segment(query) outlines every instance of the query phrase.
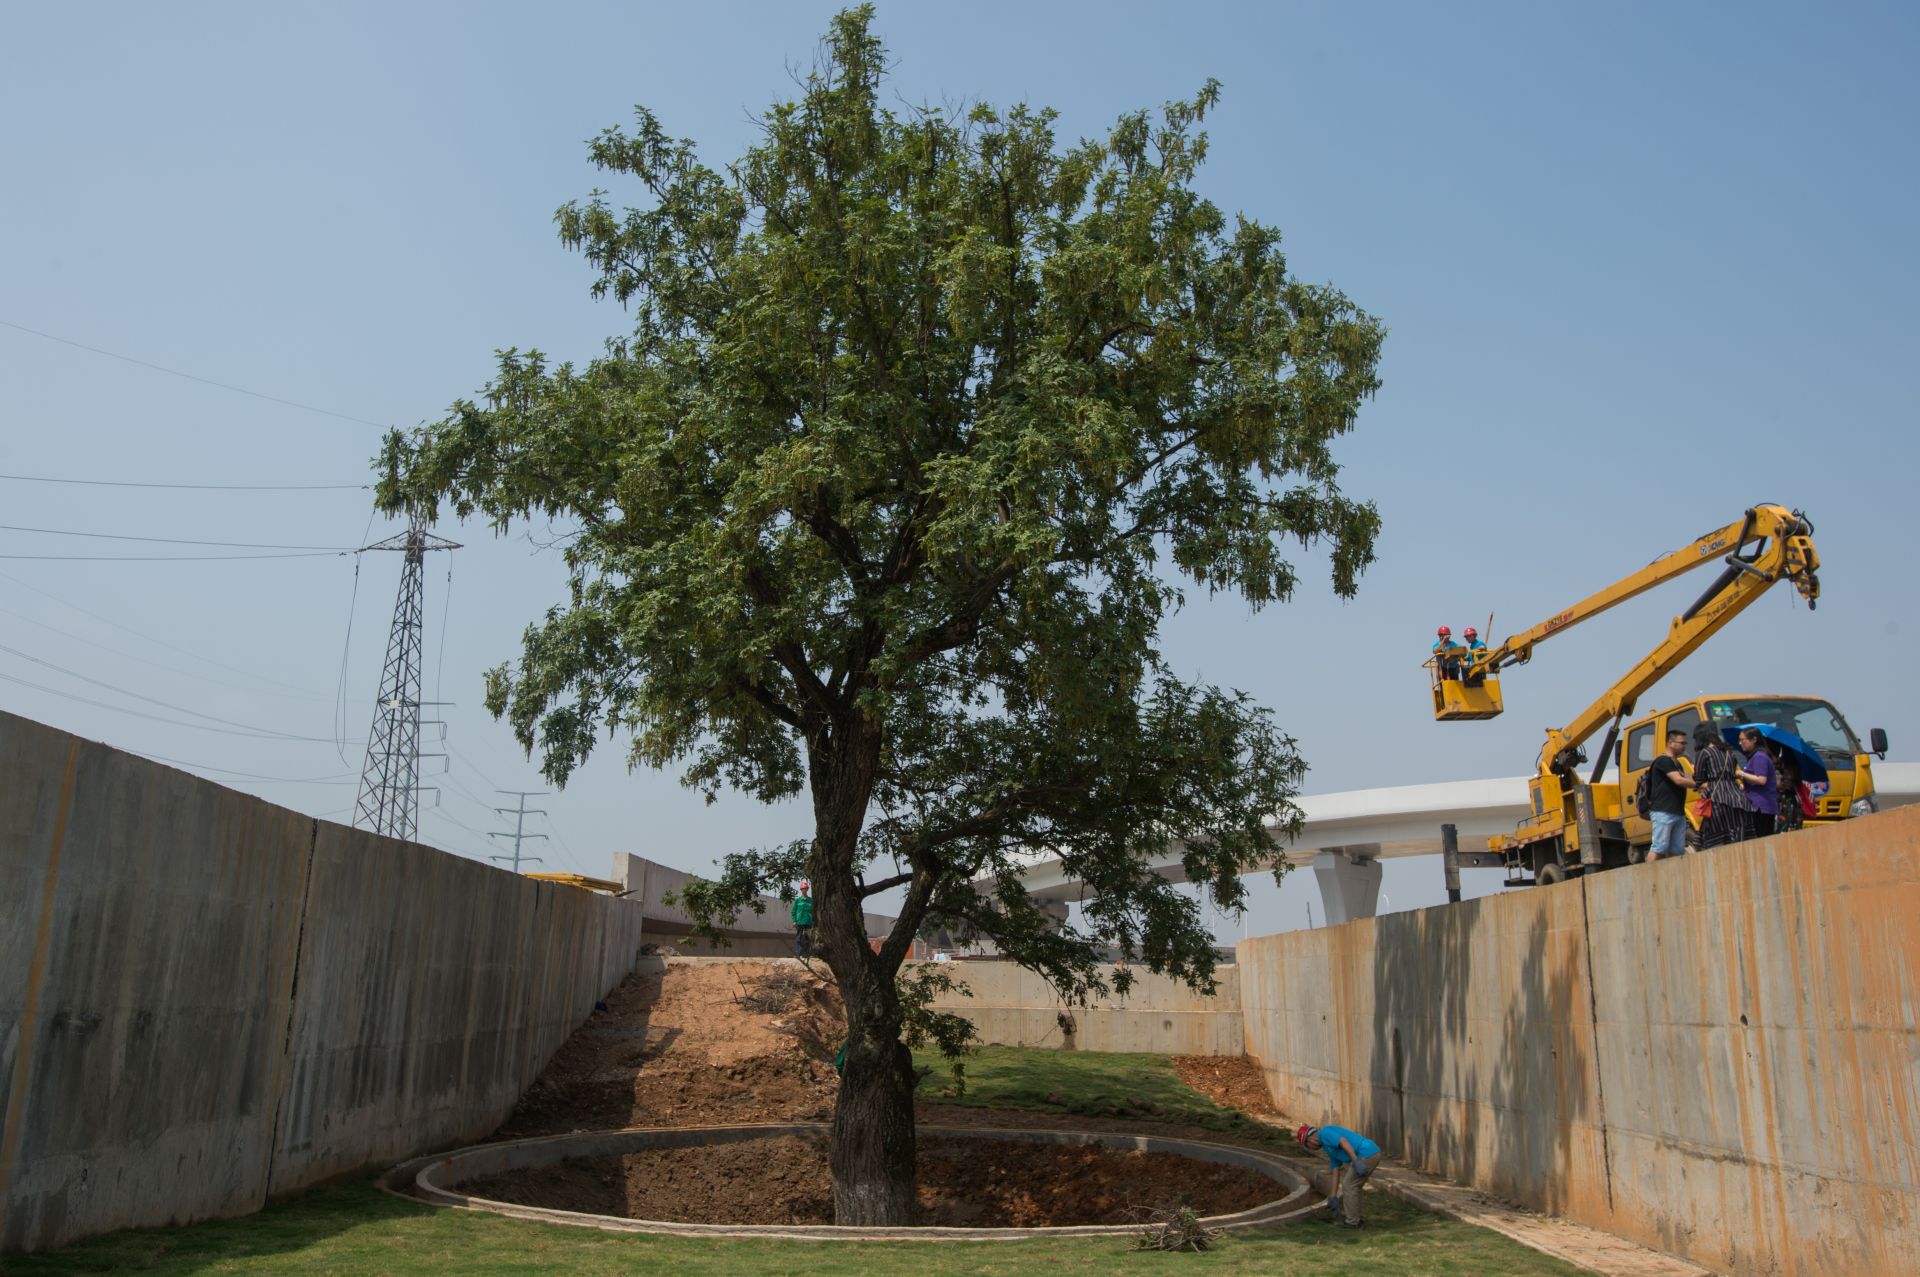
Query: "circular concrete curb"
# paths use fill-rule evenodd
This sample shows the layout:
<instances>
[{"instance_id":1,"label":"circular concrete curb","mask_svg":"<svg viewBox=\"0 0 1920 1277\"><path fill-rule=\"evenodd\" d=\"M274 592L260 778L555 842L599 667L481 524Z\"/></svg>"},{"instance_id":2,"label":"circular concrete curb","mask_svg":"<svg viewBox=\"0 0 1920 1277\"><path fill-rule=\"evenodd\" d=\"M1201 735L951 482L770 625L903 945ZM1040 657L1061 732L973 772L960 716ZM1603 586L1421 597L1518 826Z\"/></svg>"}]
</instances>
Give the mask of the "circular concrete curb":
<instances>
[{"instance_id":1,"label":"circular concrete curb","mask_svg":"<svg viewBox=\"0 0 1920 1277\"><path fill-rule=\"evenodd\" d=\"M723 1238L780 1238L853 1241L1005 1241L1055 1237L1131 1235L1139 1225L1088 1225L1029 1228L913 1227L907 1228L824 1225L733 1225L652 1221L519 1205L464 1194L457 1185L478 1177L551 1164L566 1159L620 1154L644 1149L693 1147L803 1134L826 1135L825 1124L760 1124L629 1129L561 1135L479 1145L405 1162L382 1179L383 1188L438 1207L486 1211L520 1219L614 1231ZM1233 1214L1206 1217L1203 1222L1215 1229L1242 1230L1290 1222L1319 1207L1306 1180L1282 1158L1258 1150L1194 1140L1100 1132L924 1126L920 1131L928 1135L1082 1145L1174 1153L1200 1160L1256 1170L1273 1178L1283 1194L1272 1202Z\"/></svg>"}]
</instances>

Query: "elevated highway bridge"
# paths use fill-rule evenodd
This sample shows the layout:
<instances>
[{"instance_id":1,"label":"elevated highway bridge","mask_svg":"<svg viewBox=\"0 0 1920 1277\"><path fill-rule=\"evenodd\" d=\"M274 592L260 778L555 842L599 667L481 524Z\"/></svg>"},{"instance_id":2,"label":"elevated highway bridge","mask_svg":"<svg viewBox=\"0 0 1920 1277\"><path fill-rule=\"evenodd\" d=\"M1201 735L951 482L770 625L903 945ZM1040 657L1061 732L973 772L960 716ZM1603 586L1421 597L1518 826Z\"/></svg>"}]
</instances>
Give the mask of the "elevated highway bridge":
<instances>
[{"instance_id":1,"label":"elevated highway bridge","mask_svg":"<svg viewBox=\"0 0 1920 1277\"><path fill-rule=\"evenodd\" d=\"M1440 854L1442 824L1456 826L1463 867L1498 867L1499 861L1484 850L1489 836L1511 832L1529 811L1527 776L1367 789L1305 796L1297 801L1306 819L1298 839L1282 845L1277 834L1275 862L1283 859L1297 867L1312 867L1322 893L1326 921L1333 924L1376 915L1383 858ZM1072 879L1058 860L1040 854L1021 874L1027 890L1060 906L1086 898L1086 887ZM1877 763L1873 769L1880 809L1920 802L1920 763ZM1154 870L1173 882L1185 880L1176 848Z\"/></svg>"}]
</instances>

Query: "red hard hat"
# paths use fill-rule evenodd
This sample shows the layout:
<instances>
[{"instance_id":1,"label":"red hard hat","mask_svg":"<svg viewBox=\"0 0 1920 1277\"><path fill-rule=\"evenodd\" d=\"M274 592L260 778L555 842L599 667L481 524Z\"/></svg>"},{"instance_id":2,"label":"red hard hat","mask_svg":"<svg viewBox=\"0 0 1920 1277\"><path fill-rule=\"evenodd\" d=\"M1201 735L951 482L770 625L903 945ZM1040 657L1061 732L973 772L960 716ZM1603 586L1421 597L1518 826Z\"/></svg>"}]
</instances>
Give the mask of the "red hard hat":
<instances>
[{"instance_id":1,"label":"red hard hat","mask_svg":"<svg viewBox=\"0 0 1920 1277\"><path fill-rule=\"evenodd\" d=\"M1297 1141L1304 1145L1310 1135L1314 1133L1315 1128L1307 1124L1301 1124L1295 1133Z\"/></svg>"},{"instance_id":2,"label":"red hard hat","mask_svg":"<svg viewBox=\"0 0 1920 1277\"><path fill-rule=\"evenodd\" d=\"M1451 629L1447 626L1443 625L1438 628L1437 635L1440 637L1451 637Z\"/></svg>"},{"instance_id":3,"label":"red hard hat","mask_svg":"<svg viewBox=\"0 0 1920 1277\"><path fill-rule=\"evenodd\" d=\"M799 889L803 891L809 890L810 886L809 882L805 880L801 880L799 884Z\"/></svg>"},{"instance_id":4,"label":"red hard hat","mask_svg":"<svg viewBox=\"0 0 1920 1277\"><path fill-rule=\"evenodd\" d=\"M1474 627L1467 627L1464 632L1465 636L1470 637L1477 637L1477 632Z\"/></svg>"}]
</instances>

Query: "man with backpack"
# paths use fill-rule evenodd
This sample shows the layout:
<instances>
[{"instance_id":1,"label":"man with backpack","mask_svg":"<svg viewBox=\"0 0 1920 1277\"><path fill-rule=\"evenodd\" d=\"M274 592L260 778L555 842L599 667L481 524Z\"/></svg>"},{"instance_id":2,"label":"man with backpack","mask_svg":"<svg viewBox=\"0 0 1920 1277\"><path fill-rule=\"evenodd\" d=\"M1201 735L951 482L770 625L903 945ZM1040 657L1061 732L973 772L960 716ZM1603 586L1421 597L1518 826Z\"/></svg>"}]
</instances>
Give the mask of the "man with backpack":
<instances>
[{"instance_id":1,"label":"man with backpack","mask_svg":"<svg viewBox=\"0 0 1920 1277\"><path fill-rule=\"evenodd\" d=\"M1665 750L1642 775L1636 795L1637 807L1652 823L1652 838L1647 857L1648 862L1684 854L1686 829L1685 806L1686 791L1694 788L1696 784L1683 763L1687 740L1685 731L1673 730L1668 733Z\"/></svg>"}]
</instances>

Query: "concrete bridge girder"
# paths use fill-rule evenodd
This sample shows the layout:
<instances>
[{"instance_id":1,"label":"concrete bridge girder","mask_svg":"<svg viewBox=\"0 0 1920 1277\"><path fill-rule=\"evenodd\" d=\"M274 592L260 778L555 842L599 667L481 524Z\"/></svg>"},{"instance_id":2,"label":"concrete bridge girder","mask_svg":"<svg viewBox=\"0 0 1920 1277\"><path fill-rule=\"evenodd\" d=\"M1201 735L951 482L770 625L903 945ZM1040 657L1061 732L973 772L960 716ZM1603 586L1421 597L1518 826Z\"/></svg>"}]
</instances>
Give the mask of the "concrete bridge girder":
<instances>
[{"instance_id":1,"label":"concrete bridge girder","mask_svg":"<svg viewBox=\"0 0 1920 1277\"><path fill-rule=\"evenodd\" d=\"M1376 915L1382 859L1440 853L1442 824L1454 824L1462 851L1483 851L1487 838L1512 831L1528 814L1528 777L1506 778L1376 788L1302 797L1297 802L1305 818L1299 836L1287 841L1274 829L1275 860L1314 869L1329 924ZM1030 892L1068 901L1086 899L1087 889L1067 874L1057 856L1041 854L1030 857L1021 879ZM1873 766L1878 801L1882 810L1920 801L1920 763L1878 762ZM1152 869L1172 882L1185 881L1178 844Z\"/></svg>"}]
</instances>

